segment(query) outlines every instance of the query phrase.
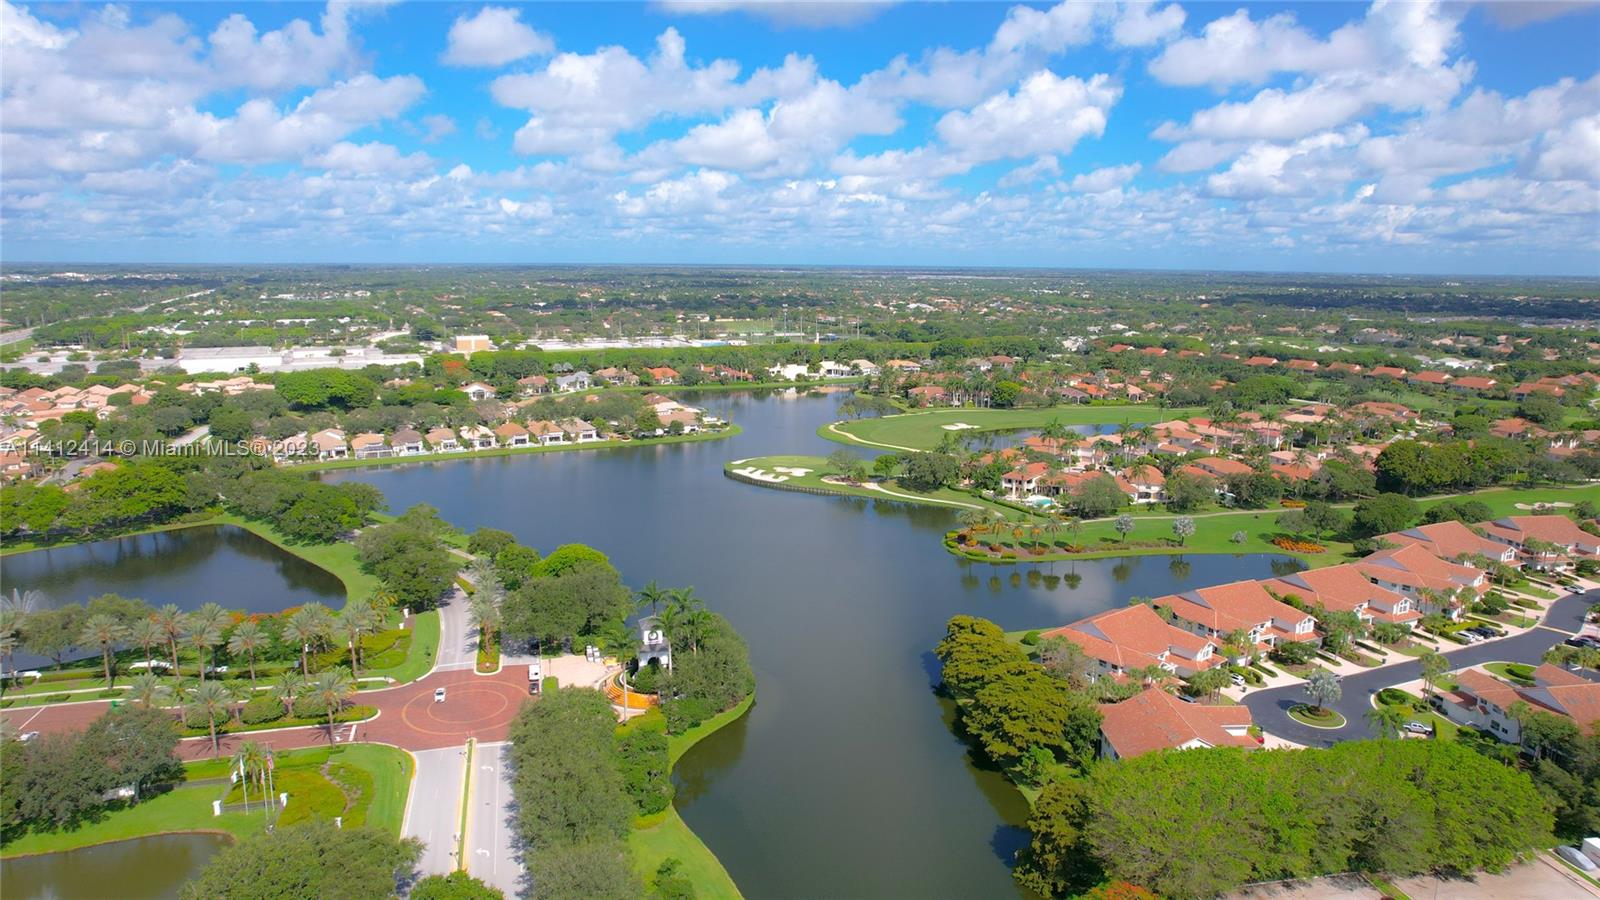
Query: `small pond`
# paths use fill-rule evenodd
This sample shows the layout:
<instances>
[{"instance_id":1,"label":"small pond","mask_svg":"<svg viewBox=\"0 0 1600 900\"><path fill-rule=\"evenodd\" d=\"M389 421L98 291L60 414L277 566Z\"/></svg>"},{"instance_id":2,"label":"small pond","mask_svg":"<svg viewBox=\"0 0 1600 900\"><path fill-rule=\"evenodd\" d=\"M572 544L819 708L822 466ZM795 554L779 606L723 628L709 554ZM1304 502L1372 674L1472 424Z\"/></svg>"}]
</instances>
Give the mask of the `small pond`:
<instances>
[{"instance_id":1,"label":"small pond","mask_svg":"<svg viewBox=\"0 0 1600 900\"><path fill-rule=\"evenodd\" d=\"M57 853L0 861L0 880L6 900L158 900L177 897L181 885L199 871L213 855L228 844L228 838L219 834L193 833L152 836Z\"/></svg>"}]
</instances>

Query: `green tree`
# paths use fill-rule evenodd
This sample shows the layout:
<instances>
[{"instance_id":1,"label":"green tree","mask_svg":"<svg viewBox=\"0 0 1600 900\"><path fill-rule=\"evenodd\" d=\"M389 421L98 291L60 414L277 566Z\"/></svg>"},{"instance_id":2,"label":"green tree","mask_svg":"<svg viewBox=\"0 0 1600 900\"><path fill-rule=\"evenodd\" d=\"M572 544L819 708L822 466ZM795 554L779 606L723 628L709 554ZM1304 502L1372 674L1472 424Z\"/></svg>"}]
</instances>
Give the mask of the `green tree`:
<instances>
[{"instance_id":1,"label":"green tree","mask_svg":"<svg viewBox=\"0 0 1600 900\"><path fill-rule=\"evenodd\" d=\"M1075 487L1071 494L1071 504L1075 512L1083 518L1097 518L1107 516L1126 505L1128 497L1110 476L1102 474L1085 480Z\"/></svg>"},{"instance_id":2,"label":"green tree","mask_svg":"<svg viewBox=\"0 0 1600 900\"><path fill-rule=\"evenodd\" d=\"M350 672L342 667L334 668L320 672L310 686L310 694L327 715L330 740L333 736L337 716L344 705L356 692L356 683Z\"/></svg>"},{"instance_id":3,"label":"green tree","mask_svg":"<svg viewBox=\"0 0 1600 900\"><path fill-rule=\"evenodd\" d=\"M1367 713L1367 718L1371 731L1381 738L1388 739L1398 739L1403 733L1404 726L1408 720L1407 714L1397 707L1379 704Z\"/></svg>"},{"instance_id":4,"label":"green tree","mask_svg":"<svg viewBox=\"0 0 1600 900\"><path fill-rule=\"evenodd\" d=\"M1335 674L1323 669L1314 671L1307 677L1304 688L1305 692L1312 700L1318 713L1322 712L1327 705L1340 699L1342 695L1342 686Z\"/></svg>"},{"instance_id":5,"label":"green tree","mask_svg":"<svg viewBox=\"0 0 1600 900\"><path fill-rule=\"evenodd\" d=\"M177 781L183 778L183 764L177 753L180 736L176 721L167 713L146 706L111 708L85 730L82 740L85 755L105 768L108 783L118 786L132 786L136 800L142 797L149 786Z\"/></svg>"},{"instance_id":6,"label":"green tree","mask_svg":"<svg viewBox=\"0 0 1600 900\"><path fill-rule=\"evenodd\" d=\"M1211 479L1179 470L1167 478L1165 486L1166 507L1173 512L1190 512L1200 509L1215 500L1215 485Z\"/></svg>"},{"instance_id":7,"label":"green tree","mask_svg":"<svg viewBox=\"0 0 1600 900\"><path fill-rule=\"evenodd\" d=\"M85 623L79 640L85 646L98 646L102 655L103 669L107 689L113 685L112 663L113 659L113 647L126 637L126 630L123 625L110 615L100 614L90 617Z\"/></svg>"},{"instance_id":8,"label":"green tree","mask_svg":"<svg viewBox=\"0 0 1600 900\"><path fill-rule=\"evenodd\" d=\"M200 680L204 683L206 671L213 661L211 657L215 647L222 642L223 631L229 620L230 615L223 607L213 602L208 602L188 615L186 621L186 640L196 651Z\"/></svg>"},{"instance_id":9,"label":"green tree","mask_svg":"<svg viewBox=\"0 0 1600 900\"><path fill-rule=\"evenodd\" d=\"M1401 494L1383 493L1375 497L1360 501L1355 505L1350 527L1353 534L1358 537L1366 537L1403 530L1411 526L1420 516L1420 510L1415 501Z\"/></svg>"},{"instance_id":10,"label":"green tree","mask_svg":"<svg viewBox=\"0 0 1600 900\"><path fill-rule=\"evenodd\" d=\"M184 697L183 706L185 721L203 718L207 724L215 756L219 751L217 732L218 721L224 721L231 713L234 697L227 687L220 681L202 681Z\"/></svg>"},{"instance_id":11,"label":"green tree","mask_svg":"<svg viewBox=\"0 0 1600 900\"><path fill-rule=\"evenodd\" d=\"M1215 699L1230 682L1228 674L1222 667L1213 667L1206 669L1199 670L1187 679L1188 688L1193 695Z\"/></svg>"},{"instance_id":12,"label":"green tree","mask_svg":"<svg viewBox=\"0 0 1600 900\"><path fill-rule=\"evenodd\" d=\"M28 614L21 624L21 645L30 652L52 658L58 668L62 665L66 651L79 645L84 628L85 616L83 608L74 603L57 607L38 609Z\"/></svg>"},{"instance_id":13,"label":"green tree","mask_svg":"<svg viewBox=\"0 0 1600 900\"><path fill-rule=\"evenodd\" d=\"M1427 693L1431 698L1440 681L1450 669L1449 661L1444 655L1435 651L1430 650L1423 653L1419 660L1423 682Z\"/></svg>"},{"instance_id":14,"label":"green tree","mask_svg":"<svg viewBox=\"0 0 1600 900\"><path fill-rule=\"evenodd\" d=\"M422 846L416 839L396 837L381 829L368 827L336 828L331 821L317 819L243 839L215 854L197 876L182 887L179 896L185 900L278 900L289 897L315 897L324 900L373 900L394 895L397 882L411 873L421 856Z\"/></svg>"},{"instance_id":15,"label":"green tree","mask_svg":"<svg viewBox=\"0 0 1600 900\"><path fill-rule=\"evenodd\" d=\"M955 483L959 476L959 463L953 455L940 452L922 452L909 455L898 483L915 491L932 491Z\"/></svg>"},{"instance_id":16,"label":"green tree","mask_svg":"<svg viewBox=\"0 0 1600 900\"><path fill-rule=\"evenodd\" d=\"M1135 522L1132 516L1125 514L1117 516L1113 524L1113 528L1118 534L1120 539L1125 541L1129 535L1135 530Z\"/></svg>"},{"instance_id":17,"label":"green tree","mask_svg":"<svg viewBox=\"0 0 1600 900\"><path fill-rule=\"evenodd\" d=\"M126 696L131 702L144 707L153 707L165 703L171 692L167 684L158 676L148 671L132 677Z\"/></svg>"},{"instance_id":18,"label":"green tree","mask_svg":"<svg viewBox=\"0 0 1600 900\"><path fill-rule=\"evenodd\" d=\"M1187 516L1179 516L1173 520L1171 526L1174 534L1179 540L1180 546L1185 545L1188 538L1195 534L1196 524L1194 518Z\"/></svg>"},{"instance_id":19,"label":"green tree","mask_svg":"<svg viewBox=\"0 0 1600 900\"><path fill-rule=\"evenodd\" d=\"M496 888L490 886L462 870L456 870L447 875L430 875L419 880L413 885L409 893L410 900L503 900L504 894Z\"/></svg>"},{"instance_id":20,"label":"green tree","mask_svg":"<svg viewBox=\"0 0 1600 900\"><path fill-rule=\"evenodd\" d=\"M256 655L271 644L270 636L264 632L255 620L246 619L234 628L228 642L229 654L247 657L251 688L254 689L256 682Z\"/></svg>"}]
</instances>

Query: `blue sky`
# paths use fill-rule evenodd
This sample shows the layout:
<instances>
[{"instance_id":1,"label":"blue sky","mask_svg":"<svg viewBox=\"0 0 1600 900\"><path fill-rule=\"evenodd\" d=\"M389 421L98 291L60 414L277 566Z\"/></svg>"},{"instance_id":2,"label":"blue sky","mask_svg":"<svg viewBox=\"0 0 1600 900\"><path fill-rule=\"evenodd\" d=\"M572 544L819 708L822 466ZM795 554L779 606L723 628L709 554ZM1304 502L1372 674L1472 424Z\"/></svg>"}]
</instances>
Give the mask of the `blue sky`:
<instances>
[{"instance_id":1,"label":"blue sky","mask_svg":"<svg viewBox=\"0 0 1600 900\"><path fill-rule=\"evenodd\" d=\"M0 253L9 262L596 262L1056 266L1396 272L1600 274L1600 5L1562 2L1226 4L1202 3L805 3L698 0L592 4L14 4L0 0Z\"/></svg>"}]
</instances>

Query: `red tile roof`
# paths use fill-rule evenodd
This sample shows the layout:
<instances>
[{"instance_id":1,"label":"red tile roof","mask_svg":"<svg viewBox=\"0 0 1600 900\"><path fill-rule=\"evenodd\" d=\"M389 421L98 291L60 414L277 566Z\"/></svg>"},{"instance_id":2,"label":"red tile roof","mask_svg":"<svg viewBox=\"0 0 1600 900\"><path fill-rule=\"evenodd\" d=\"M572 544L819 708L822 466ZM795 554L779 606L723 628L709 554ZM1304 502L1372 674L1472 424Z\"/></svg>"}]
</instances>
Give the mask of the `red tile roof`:
<instances>
[{"instance_id":1,"label":"red tile roof","mask_svg":"<svg viewBox=\"0 0 1600 900\"><path fill-rule=\"evenodd\" d=\"M1129 758L1164 749L1181 747L1196 742L1210 747L1229 746L1252 748L1257 746L1254 739L1241 732L1249 727L1252 721L1248 708L1243 706L1209 706L1183 702L1157 687L1152 687L1119 704L1101 704L1101 733L1120 758Z\"/></svg>"}]
</instances>

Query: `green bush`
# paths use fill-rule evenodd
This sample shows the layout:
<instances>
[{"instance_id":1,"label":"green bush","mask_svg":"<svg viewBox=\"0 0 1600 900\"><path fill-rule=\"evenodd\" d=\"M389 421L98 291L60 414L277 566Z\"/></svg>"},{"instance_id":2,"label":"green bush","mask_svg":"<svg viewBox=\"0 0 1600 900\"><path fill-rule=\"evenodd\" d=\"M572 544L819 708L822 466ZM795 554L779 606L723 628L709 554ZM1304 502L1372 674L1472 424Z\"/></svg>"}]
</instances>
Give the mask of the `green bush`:
<instances>
[{"instance_id":1,"label":"green bush","mask_svg":"<svg viewBox=\"0 0 1600 900\"><path fill-rule=\"evenodd\" d=\"M1409 706L1413 705L1413 698L1405 692L1394 688L1384 688L1378 692L1377 697L1379 703L1386 705L1400 705Z\"/></svg>"},{"instance_id":2,"label":"green bush","mask_svg":"<svg viewBox=\"0 0 1600 900\"><path fill-rule=\"evenodd\" d=\"M209 724L206 717L200 709L184 710L183 717L183 723L185 727L192 729L207 729ZM230 721L232 714L231 709L217 712L213 720L218 726Z\"/></svg>"},{"instance_id":3,"label":"green bush","mask_svg":"<svg viewBox=\"0 0 1600 900\"><path fill-rule=\"evenodd\" d=\"M1023 636L1022 641L1023 645L1033 646L1037 644L1040 638L1041 632L1038 630L1030 630Z\"/></svg>"},{"instance_id":4,"label":"green bush","mask_svg":"<svg viewBox=\"0 0 1600 900\"><path fill-rule=\"evenodd\" d=\"M45 696L39 702L45 704L67 702L73 699L71 694L64 693L58 693Z\"/></svg>"},{"instance_id":5,"label":"green bush","mask_svg":"<svg viewBox=\"0 0 1600 900\"><path fill-rule=\"evenodd\" d=\"M300 696L293 702L293 714L295 718L311 718L326 717L328 710L313 696Z\"/></svg>"},{"instance_id":6,"label":"green bush","mask_svg":"<svg viewBox=\"0 0 1600 900\"><path fill-rule=\"evenodd\" d=\"M1506 667L1506 672L1514 679L1528 681L1534 680L1534 667L1530 665L1517 663L1509 663Z\"/></svg>"},{"instance_id":7,"label":"green bush","mask_svg":"<svg viewBox=\"0 0 1600 900\"><path fill-rule=\"evenodd\" d=\"M245 704L240 713L241 720L244 724L253 725L277 720L285 715L284 705L277 699L272 697L260 697L251 700Z\"/></svg>"}]
</instances>

